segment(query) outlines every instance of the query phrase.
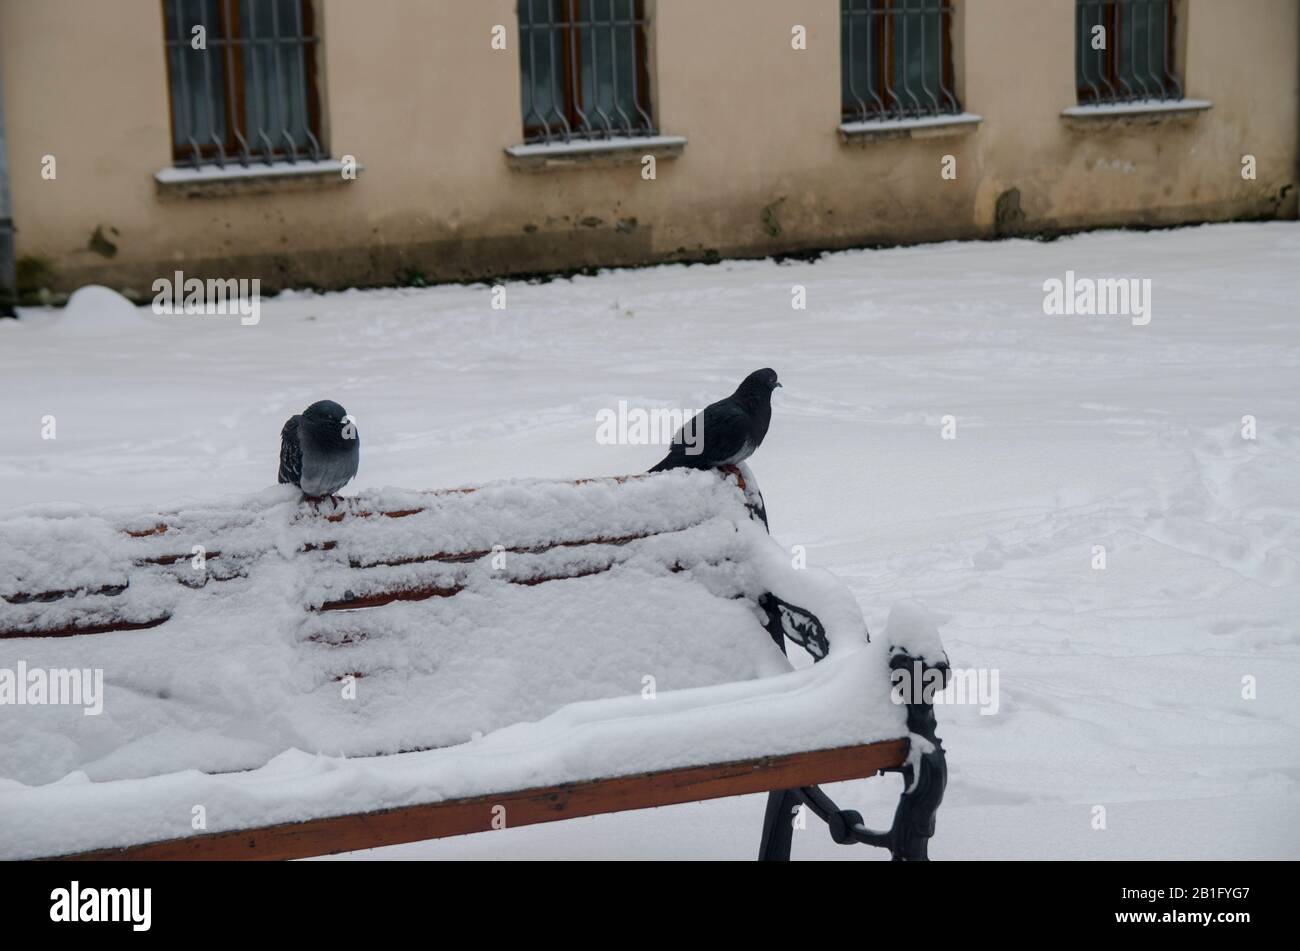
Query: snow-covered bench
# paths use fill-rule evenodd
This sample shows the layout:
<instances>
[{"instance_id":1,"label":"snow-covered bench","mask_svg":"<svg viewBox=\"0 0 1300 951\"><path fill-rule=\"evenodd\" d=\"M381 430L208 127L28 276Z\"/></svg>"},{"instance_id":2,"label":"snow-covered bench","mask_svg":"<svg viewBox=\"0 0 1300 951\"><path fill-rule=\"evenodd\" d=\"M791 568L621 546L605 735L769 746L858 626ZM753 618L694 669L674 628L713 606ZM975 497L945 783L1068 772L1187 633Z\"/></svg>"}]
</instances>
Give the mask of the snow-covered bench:
<instances>
[{"instance_id":1,"label":"snow-covered bench","mask_svg":"<svg viewBox=\"0 0 1300 951\"><path fill-rule=\"evenodd\" d=\"M828 822L834 840L886 846L896 859L924 859L947 774L926 692L891 700L891 678L948 672L937 633L905 616L871 640L853 595L825 571L797 568L767 533L762 498L747 468L576 482L519 481L441 492L380 491L312 505L284 486L233 502L144 515L45 505L0 521L0 702L9 670L10 706L0 706L0 858L287 858L326 854L573 817L769 791L760 858L789 858L793 812L802 804ZM899 770L907 781L891 829L878 833L832 803L815 784L870 776ZM821 662L795 670L784 655L788 637Z\"/></svg>"}]
</instances>

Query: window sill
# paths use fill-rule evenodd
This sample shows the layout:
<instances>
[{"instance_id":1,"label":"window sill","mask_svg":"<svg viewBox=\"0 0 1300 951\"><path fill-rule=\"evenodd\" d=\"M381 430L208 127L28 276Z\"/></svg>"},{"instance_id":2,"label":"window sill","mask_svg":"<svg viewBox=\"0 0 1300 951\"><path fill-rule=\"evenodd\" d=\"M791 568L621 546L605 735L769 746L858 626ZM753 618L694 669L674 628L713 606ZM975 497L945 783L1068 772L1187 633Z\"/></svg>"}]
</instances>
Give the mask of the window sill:
<instances>
[{"instance_id":1,"label":"window sill","mask_svg":"<svg viewBox=\"0 0 1300 951\"><path fill-rule=\"evenodd\" d=\"M191 197L257 193L299 188L313 188L337 182L343 184L354 179L344 177L344 164L338 160L326 159L317 161L277 162L272 164L254 163L248 166L239 165L165 168L153 174L160 192ZM359 173L365 168L358 163L354 170Z\"/></svg>"},{"instance_id":2,"label":"window sill","mask_svg":"<svg viewBox=\"0 0 1300 951\"><path fill-rule=\"evenodd\" d=\"M1205 100L1179 99L1175 100L1141 100L1132 102L1110 103L1073 106L1062 111L1061 116L1069 124L1080 127L1117 123L1154 123L1194 117L1211 108L1213 103Z\"/></svg>"},{"instance_id":3,"label":"window sill","mask_svg":"<svg viewBox=\"0 0 1300 951\"><path fill-rule=\"evenodd\" d=\"M848 144L894 139L916 139L945 137L968 134L975 131L982 120L981 116L963 112L955 115L950 114L915 118L871 120L841 123L838 128L842 141Z\"/></svg>"},{"instance_id":4,"label":"window sill","mask_svg":"<svg viewBox=\"0 0 1300 951\"><path fill-rule=\"evenodd\" d=\"M645 155L652 155L657 158L675 158L681 154L687 142L683 136L655 135L654 136L624 137L601 140L576 140L564 142L523 144L509 147L504 150L511 167L521 170L540 170L638 162Z\"/></svg>"}]
</instances>

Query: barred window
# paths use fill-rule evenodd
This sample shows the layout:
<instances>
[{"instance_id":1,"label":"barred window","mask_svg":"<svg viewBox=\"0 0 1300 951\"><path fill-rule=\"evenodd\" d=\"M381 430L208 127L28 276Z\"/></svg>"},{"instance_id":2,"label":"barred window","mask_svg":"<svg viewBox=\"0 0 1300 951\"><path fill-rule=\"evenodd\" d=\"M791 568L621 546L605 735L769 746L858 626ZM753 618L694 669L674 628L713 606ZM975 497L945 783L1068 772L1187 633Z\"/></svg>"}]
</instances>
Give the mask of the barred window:
<instances>
[{"instance_id":1,"label":"barred window","mask_svg":"<svg viewBox=\"0 0 1300 951\"><path fill-rule=\"evenodd\" d=\"M841 45L842 119L846 121L916 117L961 113L954 90L950 31L952 15L951 5L940 0L841 0Z\"/></svg>"},{"instance_id":2,"label":"barred window","mask_svg":"<svg viewBox=\"0 0 1300 951\"><path fill-rule=\"evenodd\" d=\"M173 156L178 165L218 165L321 159L319 98L317 93L315 52L317 44L311 0L163 0L170 99Z\"/></svg>"},{"instance_id":3,"label":"barred window","mask_svg":"<svg viewBox=\"0 0 1300 951\"><path fill-rule=\"evenodd\" d=\"M656 134L650 106L647 54L647 20L644 0L518 0L524 141L543 142L602 139Z\"/></svg>"},{"instance_id":4,"label":"barred window","mask_svg":"<svg viewBox=\"0 0 1300 951\"><path fill-rule=\"evenodd\" d=\"M1173 59L1174 13L1172 0L1076 0L1076 85L1079 104L1138 101L1149 99L1165 100L1182 98L1182 87L1174 72Z\"/></svg>"}]
</instances>

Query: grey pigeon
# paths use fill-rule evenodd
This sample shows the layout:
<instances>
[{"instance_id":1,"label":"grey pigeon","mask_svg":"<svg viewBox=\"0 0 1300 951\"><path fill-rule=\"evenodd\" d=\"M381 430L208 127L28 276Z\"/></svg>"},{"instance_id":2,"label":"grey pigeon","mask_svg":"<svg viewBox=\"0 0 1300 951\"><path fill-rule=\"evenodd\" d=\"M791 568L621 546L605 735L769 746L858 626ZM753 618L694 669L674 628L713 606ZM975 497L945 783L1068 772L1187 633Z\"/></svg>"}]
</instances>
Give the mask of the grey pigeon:
<instances>
[{"instance_id":1,"label":"grey pigeon","mask_svg":"<svg viewBox=\"0 0 1300 951\"><path fill-rule=\"evenodd\" d=\"M739 463L747 459L761 445L770 424L772 391L781 385L774 370L765 368L750 373L731 396L710 405L685 425L674 437L668 456L648 471L655 472L676 468L706 469Z\"/></svg>"},{"instance_id":2,"label":"grey pigeon","mask_svg":"<svg viewBox=\"0 0 1300 951\"><path fill-rule=\"evenodd\" d=\"M319 497L332 495L357 474L359 459L359 434L342 406L330 400L314 402L302 414L291 417L282 428L278 483L297 485L308 497Z\"/></svg>"}]
</instances>

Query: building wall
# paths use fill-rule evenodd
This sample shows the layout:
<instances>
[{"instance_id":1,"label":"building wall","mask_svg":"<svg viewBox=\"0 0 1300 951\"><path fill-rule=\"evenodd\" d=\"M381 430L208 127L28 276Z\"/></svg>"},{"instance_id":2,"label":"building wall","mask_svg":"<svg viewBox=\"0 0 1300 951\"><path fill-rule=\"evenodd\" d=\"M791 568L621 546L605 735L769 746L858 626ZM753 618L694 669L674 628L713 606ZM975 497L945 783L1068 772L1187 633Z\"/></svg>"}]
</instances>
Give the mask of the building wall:
<instances>
[{"instance_id":1,"label":"building wall","mask_svg":"<svg viewBox=\"0 0 1300 951\"><path fill-rule=\"evenodd\" d=\"M390 284L418 274L434 280L656 261L761 255L810 249L1115 225L1145 225L1251 217L1295 217L1300 101L1300 5L1293 0L1180 0L1178 67L1188 97L1211 100L1213 108L1188 119L1081 125L1060 117L1074 102L1074 0L956 0L957 87L964 107L984 119L969 135L845 144L839 137L839 0L652 0L656 120L661 131L689 139L680 157L659 160L656 180L643 180L639 163L591 163L564 169L521 171L503 153L522 139L516 18L514 0L317 0L327 147L333 157L354 154L365 168L356 181L265 183L195 197L159 188L152 175L172 163L162 16L159 0L0 0L0 57L7 107L18 254L50 265L41 281L60 291L95 281L146 296L153 279L181 267L190 276L261 277L265 286ZM490 30L497 23L507 26L509 50L491 50ZM808 49L792 50L789 31L796 22L808 28ZM1241 157L1257 158L1258 180L1241 179ZM956 158L957 179L939 177L944 154ZM41 179L44 155L56 156L57 178Z\"/></svg>"}]
</instances>

